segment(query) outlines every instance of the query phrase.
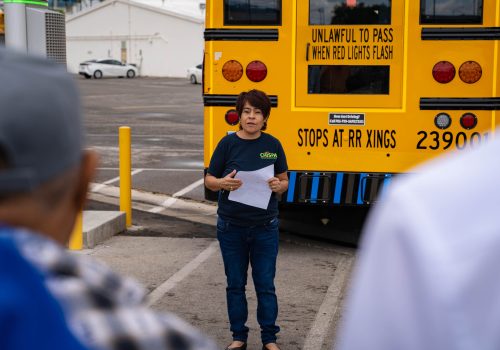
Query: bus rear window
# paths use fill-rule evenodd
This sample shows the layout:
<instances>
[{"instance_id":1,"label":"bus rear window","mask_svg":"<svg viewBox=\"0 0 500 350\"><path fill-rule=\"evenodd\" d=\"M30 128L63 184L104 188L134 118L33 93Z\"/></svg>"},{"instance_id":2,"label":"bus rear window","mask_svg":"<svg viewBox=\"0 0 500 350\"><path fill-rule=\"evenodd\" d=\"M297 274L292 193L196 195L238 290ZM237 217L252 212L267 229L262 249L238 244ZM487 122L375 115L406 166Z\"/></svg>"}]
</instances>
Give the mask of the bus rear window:
<instances>
[{"instance_id":1,"label":"bus rear window","mask_svg":"<svg viewBox=\"0 0 500 350\"><path fill-rule=\"evenodd\" d=\"M391 24L391 0L331 0L327 1L323 0L309 0L309 25L347 25L370 24Z\"/></svg>"},{"instance_id":2,"label":"bus rear window","mask_svg":"<svg viewBox=\"0 0 500 350\"><path fill-rule=\"evenodd\" d=\"M420 22L423 24L482 24L482 18L483 0L421 0Z\"/></svg>"},{"instance_id":3,"label":"bus rear window","mask_svg":"<svg viewBox=\"0 0 500 350\"><path fill-rule=\"evenodd\" d=\"M375 66L341 65L310 65L308 71L308 94L389 94L389 66Z\"/></svg>"},{"instance_id":4,"label":"bus rear window","mask_svg":"<svg viewBox=\"0 0 500 350\"><path fill-rule=\"evenodd\" d=\"M281 0L224 0L224 25L281 25Z\"/></svg>"}]
</instances>

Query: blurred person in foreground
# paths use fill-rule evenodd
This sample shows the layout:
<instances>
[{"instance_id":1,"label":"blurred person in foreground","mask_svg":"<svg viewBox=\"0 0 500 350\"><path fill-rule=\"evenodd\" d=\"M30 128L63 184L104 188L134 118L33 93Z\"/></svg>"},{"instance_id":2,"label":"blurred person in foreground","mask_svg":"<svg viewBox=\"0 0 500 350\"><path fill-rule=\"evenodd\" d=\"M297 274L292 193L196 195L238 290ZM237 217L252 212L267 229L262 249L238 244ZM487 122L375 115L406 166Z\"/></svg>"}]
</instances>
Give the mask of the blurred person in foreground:
<instances>
[{"instance_id":1,"label":"blurred person in foreground","mask_svg":"<svg viewBox=\"0 0 500 350\"><path fill-rule=\"evenodd\" d=\"M452 350L456 349L479 350L500 349L500 280L497 275L500 262L500 184L497 177L500 172L500 138L482 147L470 151L442 156L416 169L414 174L403 177L393 182L374 209L366 225L347 303L344 309L344 321L339 333L337 349L344 350L368 349L373 350Z\"/></svg>"},{"instance_id":2,"label":"blurred person in foreground","mask_svg":"<svg viewBox=\"0 0 500 350\"><path fill-rule=\"evenodd\" d=\"M79 99L74 81L62 67L43 59L16 54L0 49L0 324L0 350L89 349L149 349L214 349L213 345L194 329L174 316L155 313L145 307L145 290L129 278L123 278L85 256L70 253L65 249L77 215L84 205L88 186L96 167L97 157L93 152L83 150L82 124Z\"/></svg>"},{"instance_id":3,"label":"blurred person in foreground","mask_svg":"<svg viewBox=\"0 0 500 350\"><path fill-rule=\"evenodd\" d=\"M240 123L240 130L224 137L217 146L212 156L204 184L213 191L219 191L217 231L227 279L226 298L233 340L226 349L246 350L249 329L246 325L248 310L245 291L247 280L247 271L250 263L252 267L252 275L257 296L257 319L261 329L262 350L279 350L276 341L280 328L276 324L278 306L274 282L279 241L278 201L275 195L285 192L288 187L287 165L285 153L279 140L265 132L271 109L271 103L268 96L260 90L250 90L239 95L236 105ZM271 178L262 180L261 186L269 191L270 198L265 209L231 200L230 193L239 189L245 190L245 183L234 177L238 171L252 171L261 170L270 167Z\"/></svg>"}]
</instances>

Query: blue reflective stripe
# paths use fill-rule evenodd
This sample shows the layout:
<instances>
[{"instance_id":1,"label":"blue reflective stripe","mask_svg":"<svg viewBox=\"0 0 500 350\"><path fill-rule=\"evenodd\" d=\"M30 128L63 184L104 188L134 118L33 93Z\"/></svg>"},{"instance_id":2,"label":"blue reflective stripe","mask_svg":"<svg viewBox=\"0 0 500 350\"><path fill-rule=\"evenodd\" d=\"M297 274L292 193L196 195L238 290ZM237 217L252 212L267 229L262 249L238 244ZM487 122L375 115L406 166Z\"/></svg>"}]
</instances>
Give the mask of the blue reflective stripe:
<instances>
[{"instance_id":1,"label":"blue reflective stripe","mask_svg":"<svg viewBox=\"0 0 500 350\"><path fill-rule=\"evenodd\" d=\"M387 189L391 183L392 178L392 174L385 174L384 177L384 182L382 182L382 187L379 192L378 197L379 199L385 196L385 191L386 193Z\"/></svg>"},{"instance_id":2,"label":"blue reflective stripe","mask_svg":"<svg viewBox=\"0 0 500 350\"><path fill-rule=\"evenodd\" d=\"M366 188L366 182L365 182L363 187L363 179L366 178L367 174L365 173L361 173L358 187L358 195L357 204L363 204L364 192L365 194Z\"/></svg>"},{"instance_id":3,"label":"blue reflective stripe","mask_svg":"<svg viewBox=\"0 0 500 350\"><path fill-rule=\"evenodd\" d=\"M315 204L318 197L319 179L320 173L318 172L314 172L313 174L313 178L311 192L311 202Z\"/></svg>"},{"instance_id":4,"label":"blue reflective stripe","mask_svg":"<svg viewBox=\"0 0 500 350\"><path fill-rule=\"evenodd\" d=\"M294 194L296 179L296 172L290 172L289 184L287 196L287 202L293 202Z\"/></svg>"},{"instance_id":5,"label":"blue reflective stripe","mask_svg":"<svg viewBox=\"0 0 500 350\"><path fill-rule=\"evenodd\" d=\"M392 178L392 174L385 174L384 185L384 187L382 187L382 191L386 191L384 190L390 185Z\"/></svg>"},{"instance_id":6,"label":"blue reflective stripe","mask_svg":"<svg viewBox=\"0 0 500 350\"><path fill-rule=\"evenodd\" d=\"M336 180L334 198L334 203L336 204L340 204L341 195L342 189L343 177L343 173L337 173L336 176Z\"/></svg>"}]
</instances>

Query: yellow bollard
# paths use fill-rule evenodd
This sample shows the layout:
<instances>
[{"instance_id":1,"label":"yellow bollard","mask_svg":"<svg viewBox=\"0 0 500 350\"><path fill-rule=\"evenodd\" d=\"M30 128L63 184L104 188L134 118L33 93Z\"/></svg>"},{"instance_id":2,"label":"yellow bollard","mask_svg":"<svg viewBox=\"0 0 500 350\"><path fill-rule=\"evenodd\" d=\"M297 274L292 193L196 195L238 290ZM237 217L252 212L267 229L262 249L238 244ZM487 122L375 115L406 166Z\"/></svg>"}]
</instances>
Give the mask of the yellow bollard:
<instances>
[{"instance_id":1,"label":"yellow bollard","mask_svg":"<svg viewBox=\"0 0 500 350\"><path fill-rule=\"evenodd\" d=\"M131 127L123 126L119 128L119 149L120 157L119 165L120 189L120 211L124 211L126 214L126 226L129 227L132 225L132 218L131 187Z\"/></svg>"},{"instance_id":2,"label":"yellow bollard","mask_svg":"<svg viewBox=\"0 0 500 350\"><path fill-rule=\"evenodd\" d=\"M71 233L69 244L69 249L72 250L81 250L83 247L83 227L82 212L80 211L77 216L75 222L75 223L72 234Z\"/></svg>"}]
</instances>

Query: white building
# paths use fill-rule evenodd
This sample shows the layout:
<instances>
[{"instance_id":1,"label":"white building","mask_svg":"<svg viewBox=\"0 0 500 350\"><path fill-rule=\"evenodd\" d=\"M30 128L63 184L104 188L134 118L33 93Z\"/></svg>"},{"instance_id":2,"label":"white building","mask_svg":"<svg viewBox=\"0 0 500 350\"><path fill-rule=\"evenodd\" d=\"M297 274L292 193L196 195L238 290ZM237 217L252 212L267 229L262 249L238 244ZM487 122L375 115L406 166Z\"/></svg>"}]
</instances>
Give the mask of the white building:
<instances>
[{"instance_id":1,"label":"white building","mask_svg":"<svg viewBox=\"0 0 500 350\"><path fill-rule=\"evenodd\" d=\"M185 77L187 69L202 62L204 42L203 36L204 26L204 1L186 0L106 0L102 2L88 2L87 6L66 16L67 53L68 71L77 72L79 63L92 59L111 58L138 65L140 75L147 76Z\"/></svg>"}]
</instances>

